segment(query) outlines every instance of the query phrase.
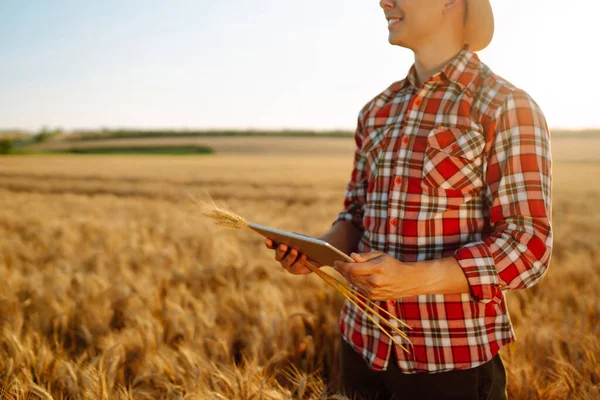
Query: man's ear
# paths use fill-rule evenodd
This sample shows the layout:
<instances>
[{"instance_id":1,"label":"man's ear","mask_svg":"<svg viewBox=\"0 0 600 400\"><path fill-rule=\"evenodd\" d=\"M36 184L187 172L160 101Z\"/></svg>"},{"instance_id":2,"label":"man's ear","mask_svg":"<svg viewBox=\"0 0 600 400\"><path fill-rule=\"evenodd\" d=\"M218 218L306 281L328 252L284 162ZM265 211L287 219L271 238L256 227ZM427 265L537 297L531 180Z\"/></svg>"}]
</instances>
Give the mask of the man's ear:
<instances>
[{"instance_id":1,"label":"man's ear","mask_svg":"<svg viewBox=\"0 0 600 400\"><path fill-rule=\"evenodd\" d=\"M443 0L444 4L442 13L445 15L450 13L456 10L461 2L467 0Z\"/></svg>"}]
</instances>

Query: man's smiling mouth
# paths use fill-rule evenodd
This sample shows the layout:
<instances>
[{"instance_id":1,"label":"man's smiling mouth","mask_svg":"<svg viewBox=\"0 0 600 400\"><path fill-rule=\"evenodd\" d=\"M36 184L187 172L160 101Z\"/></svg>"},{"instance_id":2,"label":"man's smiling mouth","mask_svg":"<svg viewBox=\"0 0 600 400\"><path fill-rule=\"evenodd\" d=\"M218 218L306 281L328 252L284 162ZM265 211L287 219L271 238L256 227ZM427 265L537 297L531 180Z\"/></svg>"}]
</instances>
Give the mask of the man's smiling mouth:
<instances>
[{"instance_id":1,"label":"man's smiling mouth","mask_svg":"<svg viewBox=\"0 0 600 400\"><path fill-rule=\"evenodd\" d=\"M403 20L403 18L391 17L389 18L388 19L388 27L391 27L395 25L401 21Z\"/></svg>"}]
</instances>

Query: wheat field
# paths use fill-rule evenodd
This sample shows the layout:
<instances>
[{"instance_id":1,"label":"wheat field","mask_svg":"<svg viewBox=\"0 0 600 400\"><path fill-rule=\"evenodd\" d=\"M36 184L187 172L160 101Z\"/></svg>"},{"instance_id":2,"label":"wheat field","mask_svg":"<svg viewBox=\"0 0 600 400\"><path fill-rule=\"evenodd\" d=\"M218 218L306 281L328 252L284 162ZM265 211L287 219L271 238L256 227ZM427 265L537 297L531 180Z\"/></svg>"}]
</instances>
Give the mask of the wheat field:
<instances>
[{"instance_id":1,"label":"wheat field","mask_svg":"<svg viewBox=\"0 0 600 400\"><path fill-rule=\"evenodd\" d=\"M248 220L310 235L323 234L341 209L345 185L351 170L351 147L327 157L318 151L296 156L292 145L277 152L186 156L11 156L0 159L0 397L11 399L299 399L344 398L337 390L339 336L337 318L343 298L314 276L294 276L282 270L257 233L222 229L201 218L189 198L204 190ZM600 211L600 162L579 163L559 158L554 164L553 219L555 243L548 275L533 289L508 293L508 302L518 341L500 350L508 372L508 390L510 399L600 399Z\"/></svg>"}]
</instances>

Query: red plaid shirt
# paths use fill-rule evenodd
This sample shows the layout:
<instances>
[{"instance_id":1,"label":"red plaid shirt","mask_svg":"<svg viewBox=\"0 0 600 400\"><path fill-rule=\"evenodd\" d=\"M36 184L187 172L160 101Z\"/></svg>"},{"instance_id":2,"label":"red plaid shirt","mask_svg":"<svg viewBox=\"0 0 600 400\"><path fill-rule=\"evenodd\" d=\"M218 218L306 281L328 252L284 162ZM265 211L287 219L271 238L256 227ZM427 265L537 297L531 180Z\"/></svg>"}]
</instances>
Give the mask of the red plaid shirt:
<instances>
[{"instance_id":1,"label":"red plaid shirt","mask_svg":"<svg viewBox=\"0 0 600 400\"><path fill-rule=\"evenodd\" d=\"M433 372L471 368L490 360L502 346L515 339L503 291L531 287L543 277L549 264L552 245L551 214L551 157L549 132L541 110L528 94L492 72L469 48L465 47L440 71L417 88L414 64L404 80L395 82L367 103L359 112L353 170L345 192L344 209L333 221L348 220L364 232L356 252L382 251L402 261L410 262L454 256L461 266L470 286L470 293L451 295L421 295L378 303L414 329L406 331L414 346L409 354L393 344L360 310L346 300L340 316L340 328L344 338L366 361L372 370L385 370L393 347L400 368L404 373Z\"/></svg>"}]
</instances>

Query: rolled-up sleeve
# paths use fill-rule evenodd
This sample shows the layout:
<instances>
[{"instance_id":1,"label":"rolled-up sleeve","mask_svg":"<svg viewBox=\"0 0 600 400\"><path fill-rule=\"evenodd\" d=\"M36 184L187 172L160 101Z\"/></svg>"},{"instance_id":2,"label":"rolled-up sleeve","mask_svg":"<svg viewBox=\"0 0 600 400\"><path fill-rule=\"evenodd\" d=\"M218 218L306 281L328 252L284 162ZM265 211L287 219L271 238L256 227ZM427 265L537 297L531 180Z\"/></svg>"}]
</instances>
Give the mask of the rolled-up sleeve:
<instances>
[{"instance_id":1,"label":"rolled-up sleeve","mask_svg":"<svg viewBox=\"0 0 600 400\"><path fill-rule=\"evenodd\" d=\"M550 135L545 118L539 107L527 93L521 90L517 90L508 96L496 114L492 125L494 136L485 164L485 194L489 208L491 234L479 241L470 243L457 249L454 254L468 281L474 300L485 303L502 301L501 289L521 289L533 286L545 275L551 258L552 242L551 211L551 185L552 181Z\"/></svg>"},{"instance_id":2,"label":"rolled-up sleeve","mask_svg":"<svg viewBox=\"0 0 600 400\"><path fill-rule=\"evenodd\" d=\"M365 170L365 162L361 150L364 132L364 124L363 117L365 108L362 108L358 115L357 125L354 136L355 143L353 167L350 179L347 184L343 202L343 209L335 218L332 225L341 220L345 220L349 221L360 230L364 231L363 220L364 212L366 187Z\"/></svg>"}]
</instances>

